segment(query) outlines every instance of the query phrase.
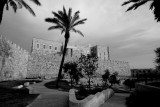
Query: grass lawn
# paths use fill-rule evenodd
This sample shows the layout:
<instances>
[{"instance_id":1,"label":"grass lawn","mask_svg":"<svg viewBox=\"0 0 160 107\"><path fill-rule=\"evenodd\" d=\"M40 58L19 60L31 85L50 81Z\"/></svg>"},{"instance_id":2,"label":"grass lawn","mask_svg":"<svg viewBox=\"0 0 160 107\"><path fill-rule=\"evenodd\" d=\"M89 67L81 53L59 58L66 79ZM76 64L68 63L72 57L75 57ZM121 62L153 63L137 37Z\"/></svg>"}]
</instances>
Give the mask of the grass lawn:
<instances>
[{"instance_id":1,"label":"grass lawn","mask_svg":"<svg viewBox=\"0 0 160 107\"><path fill-rule=\"evenodd\" d=\"M28 82L32 82L35 80L12 80L14 81L9 80L11 81L6 81L0 82L0 107L24 107L31 103L38 95L39 94L29 94L29 90L25 88L19 89L12 89L12 87L19 85L23 85L24 83L30 81ZM41 81L36 81L39 82Z\"/></svg>"}]
</instances>

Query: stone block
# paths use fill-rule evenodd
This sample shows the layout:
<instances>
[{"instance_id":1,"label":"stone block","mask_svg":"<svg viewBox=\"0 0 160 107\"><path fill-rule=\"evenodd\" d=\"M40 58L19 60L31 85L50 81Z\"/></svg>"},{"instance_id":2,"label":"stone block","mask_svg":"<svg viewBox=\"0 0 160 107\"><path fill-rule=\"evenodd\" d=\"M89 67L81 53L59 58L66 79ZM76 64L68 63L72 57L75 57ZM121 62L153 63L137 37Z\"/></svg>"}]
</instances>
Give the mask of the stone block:
<instances>
[{"instance_id":1,"label":"stone block","mask_svg":"<svg viewBox=\"0 0 160 107\"><path fill-rule=\"evenodd\" d=\"M29 82L25 82L24 85L26 87L27 87L31 84Z\"/></svg>"}]
</instances>

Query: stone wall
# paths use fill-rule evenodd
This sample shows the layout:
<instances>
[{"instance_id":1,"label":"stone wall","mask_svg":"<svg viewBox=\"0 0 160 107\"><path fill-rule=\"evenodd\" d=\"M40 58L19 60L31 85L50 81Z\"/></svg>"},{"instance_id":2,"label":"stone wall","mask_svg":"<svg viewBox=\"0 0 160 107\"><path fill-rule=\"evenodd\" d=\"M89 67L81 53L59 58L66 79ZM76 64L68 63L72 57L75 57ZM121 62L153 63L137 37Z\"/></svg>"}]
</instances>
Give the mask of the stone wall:
<instances>
[{"instance_id":1,"label":"stone wall","mask_svg":"<svg viewBox=\"0 0 160 107\"><path fill-rule=\"evenodd\" d=\"M59 68L60 66L60 64L62 56L61 54L53 54L55 53L49 54L50 53L46 54L45 54L34 51L34 52L31 53L31 55L28 60L28 68L27 77L33 77L42 76L43 78L43 76L47 77L45 76L50 77L57 77ZM66 56L65 58L65 62L70 61L74 61L78 58L76 57L70 57Z\"/></svg>"},{"instance_id":2,"label":"stone wall","mask_svg":"<svg viewBox=\"0 0 160 107\"><path fill-rule=\"evenodd\" d=\"M38 51L36 52L32 52L30 58L29 56L28 67L28 77L37 76L44 76L57 77L60 64L62 56L59 54L45 54L39 53ZM103 74L104 72L104 70L109 69L110 73L117 72L121 76L130 76L130 68L128 63L126 62L121 61L117 61L105 60L107 61L102 60L98 60L98 68L96 72L100 73L98 74ZM68 56L65 57L65 62L70 61L74 61L78 60L78 57L73 55L72 57Z\"/></svg>"},{"instance_id":3,"label":"stone wall","mask_svg":"<svg viewBox=\"0 0 160 107\"><path fill-rule=\"evenodd\" d=\"M27 66L29 53L25 50L21 48L17 45L10 41L7 41L9 45L11 48L10 52L12 53L10 57L9 55L9 57L5 59L5 64L1 72L1 75L0 80L16 79L25 78L27 75ZM2 66L2 56L0 56L0 69ZM2 39L2 36L1 37Z\"/></svg>"},{"instance_id":4,"label":"stone wall","mask_svg":"<svg viewBox=\"0 0 160 107\"><path fill-rule=\"evenodd\" d=\"M98 67L97 72L101 74L104 74L104 70L108 69L112 75L113 72L118 72L118 75L123 76L130 76L131 74L130 67L128 62L120 61L110 60L102 61L104 60L99 60L98 63Z\"/></svg>"}]
</instances>

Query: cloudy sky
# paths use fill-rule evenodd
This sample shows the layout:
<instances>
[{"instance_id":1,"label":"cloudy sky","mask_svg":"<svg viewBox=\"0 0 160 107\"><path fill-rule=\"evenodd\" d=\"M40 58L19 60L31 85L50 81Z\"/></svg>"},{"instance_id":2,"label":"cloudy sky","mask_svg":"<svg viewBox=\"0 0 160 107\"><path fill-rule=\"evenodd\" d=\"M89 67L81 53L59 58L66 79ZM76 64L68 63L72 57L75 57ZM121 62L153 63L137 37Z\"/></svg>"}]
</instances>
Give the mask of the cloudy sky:
<instances>
[{"instance_id":1,"label":"cloudy sky","mask_svg":"<svg viewBox=\"0 0 160 107\"><path fill-rule=\"evenodd\" d=\"M40 7L35 5L31 2L27 2L34 10L36 14L36 17L33 17L28 11L24 9L18 10L16 15L10 7L10 11L4 11L2 23L0 26L0 34L6 36L6 38L21 46L23 48L30 51L32 40L33 37L62 42L64 41L64 35L61 35L60 31L54 30L50 31L46 30L53 24L47 23L43 20L48 17L53 17L51 11L61 10L64 5L68 9L70 6L73 10L73 12L79 10L81 18L86 18L88 19L84 25L80 25L80 26L76 28L81 30L86 37L83 37L75 33L71 33L70 45L89 45L87 44L95 45L110 46L111 59L116 60L124 61L128 61L132 69L133 68L147 68L154 67L154 61L155 55L154 50L160 46L160 24L155 21L152 13L149 9L149 3L141 7L134 11L125 12L128 6L120 6L126 0L38 0L43 4Z\"/></svg>"}]
</instances>

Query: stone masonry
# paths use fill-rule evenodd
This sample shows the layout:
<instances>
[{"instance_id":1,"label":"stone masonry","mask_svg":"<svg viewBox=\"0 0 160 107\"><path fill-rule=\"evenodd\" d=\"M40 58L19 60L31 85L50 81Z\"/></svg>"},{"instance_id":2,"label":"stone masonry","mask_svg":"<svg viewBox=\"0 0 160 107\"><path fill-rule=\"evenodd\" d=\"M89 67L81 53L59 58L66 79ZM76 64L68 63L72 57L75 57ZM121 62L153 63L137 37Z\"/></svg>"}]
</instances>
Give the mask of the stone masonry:
<instances>
[{"instance_id":1,"label":"stone masonry","mask_svg":"<svg viewBox=\"0 0 160 107\"><path fill-rule=\"evenodd\" d=\"M56 42L40 39L33 38L32 45L31 53L28 52L10 41L7 41L8 43L11 47L12 57L7 58L6 61L5 65L1 74L3 74L4 79L2 80L9 79L17 79L29 77L35 77L42 76L47 77L57 77L60 64L62 56L62 50L63 44L58 42ZM130 68L128 62L119 61L115 61L107 59L107 53L106 48L104 46L105 50L100 47L102 46L95 46L98 47L96 51L99 58L98 61L98 67L97 71L99 74L103 74L105 69L109 69L111 73L115 72L115 71L119 73L119 75L125 76L129 76L131 75ZM91 47L92 46L86 47L74 47L74 48L70 46L69 48L68 46L68 51L66 56L65 58L65 62L70 61L76 61L82 53L83 54L92 54ZM0 55L0 63L1 63L2 62L2 58ZM1 68L1 64L0 64L0 68Z\"/></svg>"},{"instance_id":2,"label":"stone masonry","mask_svg":"<svg viewBox=\"0 0 160 107\"><path fill-rule=\"evenodd\" d=\"M21 46L19 46L8 40L8 41L5 39L11 48L10 52L12 53L11 57L10 55L9 58L6 58L5 64L1 72L1 80L11 79L15 79L24 78L27 76L27 69L28 61L29 53L25 50L21 48L19 47ZM2 63L2 58L0 55L0 63ZM2 37L4 36L0 36L0 39L4 38ZM2 64L0 64L0 69L2 66Z\"/></svg>"},{"instance_id":3,"label":"stone masonry","mask_svg":"<svg viewBox=\"0 0 160 107\"><path fill-rule=\"evenodd\" d=\"M40 50L39 48L37 44L38 44L41 46L43 46L45 40L45 43L49 43L46 45L50 46L50 42L52 41L47 42L47 40L35 39L34 37L32 46L33 44L32 50L31 57L29 57L28 68L28 76L44 76L57 77L61 59L61 50L57 51L53 53L48 52L50 50L48 47L48 50L43 47ZM105 69L110 69L108 70L112 73L117 71L120 76L130 76L130 68L128 62L119 61L109 60L108 57L107 48L105 47L98 46L94 46L90 48L85 47L83 51L83 49L82 47L78 47L68 46L68 49L67 54L65 58L65 62L70 61L77 60L80 56L82 54L86 53L86 52L90 54L94 53L98 58L98 67L97 71L99 74L103 74ZM57 44L53 42L52 44L56 44L54 47L62 47L62 44ZM38 49L35 47L36 45L38 48ZM47 54L46 52L47 51ZM91 52L88 52L89 51Z\"/></svg>"}]
</instances>

